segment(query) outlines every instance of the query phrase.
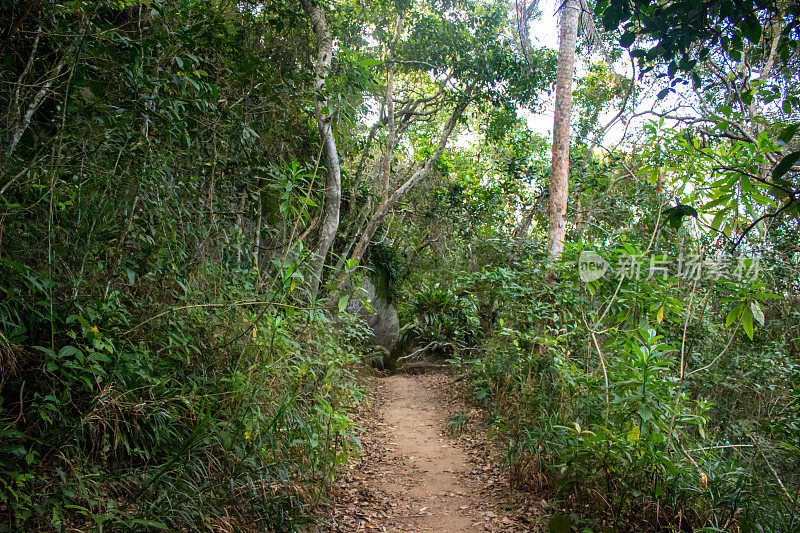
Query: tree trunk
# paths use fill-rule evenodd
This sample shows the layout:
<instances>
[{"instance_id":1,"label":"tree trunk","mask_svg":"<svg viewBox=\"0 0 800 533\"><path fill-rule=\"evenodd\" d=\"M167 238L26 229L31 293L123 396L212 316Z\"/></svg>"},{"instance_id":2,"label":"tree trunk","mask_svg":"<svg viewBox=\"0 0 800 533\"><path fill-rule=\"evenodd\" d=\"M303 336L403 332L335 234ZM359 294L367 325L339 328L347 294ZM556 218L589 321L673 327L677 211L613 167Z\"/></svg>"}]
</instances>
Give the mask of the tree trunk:
<instances>
[{"instance_id":1,"label":"tree trunk","mask_svg":"<svg viewBox=\"0 0 800 533\"><path fill-rule=\"evenodd\" d=\"M323 212L318 241L314 254L309 294L312 299L316 296L321 281L325 259L335 238L339 223L341 196L340 162L331 123L332 119L330 112L322 112L329 106L325 86L325 80L329 74L333 52L333 41L323 13L319 5L311 0L300 0L303 9L310 20L315 33L318 46L318 55L315 71L315 88L317 92L315 111L328 173L326 180Z\"/></svg>"},{"instance_id":2,"label":"tree trunk","mask_svg":"<svg viewBox=\"0 0 800 533\"><path fill-rule=\"evenodd\" d=\"M255 230L254 251L254 267L260 283L261 278L260 261L261 238L262 215L263 210L262 205L261 191L259 190L257 201L257 209L258 209L256 226Z\"/></svg>"},{"instance_id":3,"label":"tree trunk","mask_svg":"<svg viewBox=\"0 0 800 533\"><path fill-rule=\"evenodd\" d=\"M565 234L565 221L568 193L570 122L572 102L572 83L580 8L579 0L566 0L562 7L556 85L556 92L552 155L552 165L549 210L548 254L551 259L557 259L563 251Z\"/></svg>"},{"instance_id":4,"label":"tree trunk","mask_svg":"<svg viewBox=\"0 0 800 533\"><path fill-rule=\"evenodd\" d=\"M25 76L34 60L40 36L37 34L31 56L17 83L14 96L14 103L18 120L11 130L11 135L0 162L0 170L4 170L4 166L14 152L22 137L28 128L34 115L44 101L52 86L61 75L68 60L77 50L82 38L82 33L75 38L48 76L46 80L31 100L24 114L20 116L20 92Z\"/></svg>"}]
</instances>

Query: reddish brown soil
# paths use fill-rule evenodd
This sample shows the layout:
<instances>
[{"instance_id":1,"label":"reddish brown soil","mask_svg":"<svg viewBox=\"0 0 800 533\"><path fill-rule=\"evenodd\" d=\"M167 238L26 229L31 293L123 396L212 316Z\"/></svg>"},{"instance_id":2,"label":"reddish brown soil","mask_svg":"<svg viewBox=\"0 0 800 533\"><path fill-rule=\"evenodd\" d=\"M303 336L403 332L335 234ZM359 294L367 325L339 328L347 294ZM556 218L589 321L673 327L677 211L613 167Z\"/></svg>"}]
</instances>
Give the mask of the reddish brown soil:
<instances>
[{"instance_id":1,"label":"reddish brown soil","mask_svg":"<svg viewBox=\"0 0 800 533\"><path fill-rule=\"evenodd\" d=\"M459 412L470 413L463 403L450 376L439 374L406 376L400 375L374 380L370 387L370 404L360 415L359 423L366 431L362 438L363 451L360 458L343 477L334 493L330 518L322 531L398 531L435 532L534 531L530 502L521 504L527 512L519 512L520 504L509 506L506 476L498 466L485 438L465 436L454 438L447 434L447 418ZM512 514L503 508L518 509Z\"/></svg>"}]
</instances>

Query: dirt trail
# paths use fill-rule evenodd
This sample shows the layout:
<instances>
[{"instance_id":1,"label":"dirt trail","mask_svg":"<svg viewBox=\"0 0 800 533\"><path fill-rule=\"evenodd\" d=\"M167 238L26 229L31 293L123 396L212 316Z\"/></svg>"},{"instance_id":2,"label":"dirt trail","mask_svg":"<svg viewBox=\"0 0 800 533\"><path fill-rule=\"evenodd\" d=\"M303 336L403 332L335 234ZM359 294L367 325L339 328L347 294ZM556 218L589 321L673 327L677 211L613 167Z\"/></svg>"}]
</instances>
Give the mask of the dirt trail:
<instances>
[{"instance_id":1,"label":"dirt trail","mask_svg":"<svg viewBox=\"0 0 800 533\"><path fill-rule=\"evenodd\" d=\"M506 515L487 486L496 484L490 473L499 476L498 469L475 462L477 457L486 459L489 454L464 449L445 433L447 418L465 407L459 403L450 377L442 375L398 375L375 380L371 388L372 404L369 412L363 414L361 422L368 430L362 439L364 451L361 459L342 482L336 495L333 518L324 531L384 531L447 532L520 531L530 530Z\"/></svg>"},{"instance_id":2,"label":"dirt trail","mask_svg":"<svg viewBox=\"0 0 800 533\"><path fill-rule=\"evenodd\" d=\"M416 475L399 486L389 488L399 498L409 498L419 505L419 516L410 521L421 531L439 531L466 532L483 530L471 524L477 520L475 496L478 488L464 479L464 474L470 470L466 455L461 449L452 445L441 434L445 421L431 388L423 377L393 376L382 381L387 393L384 415L392 440L389 444L394 454L407 460Z\"/></svg>"}]
</instances>

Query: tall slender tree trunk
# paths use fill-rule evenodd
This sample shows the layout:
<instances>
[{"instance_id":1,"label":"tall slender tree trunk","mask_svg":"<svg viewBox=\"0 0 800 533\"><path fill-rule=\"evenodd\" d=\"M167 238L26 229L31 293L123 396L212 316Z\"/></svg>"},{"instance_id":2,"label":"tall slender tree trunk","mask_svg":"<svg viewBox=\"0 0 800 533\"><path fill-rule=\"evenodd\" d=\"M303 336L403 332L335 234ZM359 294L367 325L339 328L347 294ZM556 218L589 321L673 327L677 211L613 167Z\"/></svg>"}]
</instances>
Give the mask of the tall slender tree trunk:
<instances>
[{"instance_id":1,"label":"tall slender tree trunk","mask_svg":"<svg viewBox=\"0 0 800 533\"><path fill-rule=\"evenodd\" d=\"M325 259L336 236L339 223L341 196L341 178L340 163L335 140L332 129L332 117L330 112L322 112L329 107L325 86L325 80L330 72L333 50L333 39L320 5L312 0L300 0L303 9L310 21L316 36L318 48L318 55L315 70L315 88L317 92L317 99L315 108L316 118L323 148L327 171L322 219L317 246L314 251L313 267L310 283L309 293L311 298L316 297L322 277Z\"/></svg>"},{"instance_id":2,"label":"tall slender tree trunk","mask_svg":"<svg viewBox=\"0 0 800 533\"><path fill-rule=\"evenodd\" d=\"M548 256L552 259L557 259L563 251L566 226L565 221L568 193L570 124L572 101L572 85L580 10L580 0L566 0L561 9L561 17L556 84L555 112L552 151L552 164L549 209Z\"/></svg>"},{"instance_id":3,"label":"tall slender tree trunk","mask_svg":"<svg viewBox=\"0 0 800 533\"><path fill-rule=\"evenodd\" d=\"M259 282L261 279L260 260L261 240L262 212L263 214L261 191L259 190L257 201L257 207L258 211L255 231L254 248L254 266Z\"/></svg>"}]
</instances>

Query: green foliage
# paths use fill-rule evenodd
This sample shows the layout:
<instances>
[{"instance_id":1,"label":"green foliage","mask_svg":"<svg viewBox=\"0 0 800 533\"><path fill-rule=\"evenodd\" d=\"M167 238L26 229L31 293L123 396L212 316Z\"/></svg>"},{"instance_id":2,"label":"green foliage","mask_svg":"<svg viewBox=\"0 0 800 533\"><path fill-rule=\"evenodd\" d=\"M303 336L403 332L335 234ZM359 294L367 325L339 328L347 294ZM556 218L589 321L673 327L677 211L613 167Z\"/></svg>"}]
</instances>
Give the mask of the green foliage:
<instances>
[{"instance_id":1,"label":"green foliage","mask_svg":"<svg viewBox=\"0 0 800 533\"><path fill-rule=\"evenodd\" d=\"M287 117L285 108L313 108L312 75L297 62L308 50L306 36L298 29L297 8L281 4L229 6L204 1L157 4L44 2L1 10L4 43L2 117L0 261L0 530L207 530L253 528L280 531L307 527L335 472L359 447L346 411L362 394L351 371L359 364L366 333L359 321L308 305L301 297L309 250L297 239L317 212L322 183L311 145L316 134L303 113ZM40 89L44 97L12 152L10 141ZM51 88L39 83L52 78Z\"/></svg>"},{"instance_id":2,"label":"green foliage","mask_svg":"<svg viewBox=\"0 0 800 533\"><path fill-rule=\"evenodd\" d=\"M444 286L437 284L423 288L416 294L408 309L404 318L400 336L400 345L407 348L419 346L425 353L445 359L452 357L474 346L476 335L476 321L468 303L462 300Z\"/></svg>"},{"instance_id":3,"label":"green foliage","mask_svg":"<svg viewBox=\"0 0 800 533\"><path fill-rule=\"evenodd\" d=\"M510 101L525 105L538 105L538 92L543 88L552 86L555 79L555 53L547 48L539 48L532 51L530 60L539 67L532 71L525 60L503 33L507 15L507 7L501 3L469 0L459 3L460 13L458 17L441 16L447 11L434 2L408 14L411 28L409 38L402 43L398 51L398 57L415 67L421 62L426 70L431 69L435 76L445 72L462 82L469 80L479 80L486 85L486 99L496 105Z\"/></svg>"},{"instance_id":4,"label":"green foliage","mask_svg":"<svg viewBox=\"0 0 800 533\"><path fill-rule=\"evenodd\" d=\"M708 57L714 50L721 48L738 62L746 48L746 44L758 44L769 30L769 18L777 14L787 19L785 32L787 39L781 46L794 47L797 43L798 13L794 10L781 11L777 4L756 1L705 3L698 4L681 0L674 0L660 4L625 0L605 0L597 3L596 10L602 17L603 26L609 31L621 29L620 44L629 49L636 41L642 46L631 49L631 56L641 59L642 63L662 60L669 64L669 77L673 79L679 73L699 80L692 72L698 61Z\"/></svg>"},{"instance_id":5,"label":"green foliage","mask_svg":"<svg viewBox=\"0 0 800 533\"><path fill-rule=\"evenodd\" d=\"M470 418L468 413L464 411L461 411L447 418L446 422L449 433L456 436L461 434L464 430L464 428Z\"/></svg>"},{"instance_id":6,"label":"green foliage","mask_svg":"<svg viewBox=\"0 0 800 533\"><path fill-rule=\"evenodd\" d=\"M371 278L376 290L376 294L390 303L396 299L398 282L403 268L401 255L396 249L381 242L371 244L369 251L369 258L371 274Z\"/></svg>"},{"instance_id":7,"label":"green foliage","mask_svg":"<svg viewBox=\"0 0 800 533\"><path fill-rule=\"evenodd\" d=\"M359 394L347 369L358 360L358 354L342 347L363 341L365 335L356 324L338 326L312 312L267 307L258 312L237 306L238 294L230 292L248 272L223 272L210 267L200 279L230 287L211 308L187 285L186 309L157 316L141 329L131 328L131 318L144 310L123 304L119 292L88 305L56 324L58 349L35 347L28 360L17 361L18 374L7 375L3 390L18 391L26 404L3 403L4 413L21 412L17 421L5 415L2 498L12 527L46 529L68 522L110 527L132 524L161 524L166 528L209 528L223 520L239 523L257 521L269 529L287 529L303 523L323 486L357 445L342 410ZM9 340L26 347L29 341L20 333ZM301 344L298 338L310 335L312 340ZM2 318L7 324L12 316L6 311ZM48 323L39 319L33 331Z\"/></svg>"},{"instance_id":8,"label":"green foliage","mask_svg":"<svg viewBox=\"0 0 800 533\"><path fill-rule=\"evenodd\" d=\"M368 333L346 310L351 296L337 293L339 277L356 276L359 261L348 257L383 194L382 165L390 122L398 136L389 154L388 194L434 152L447 115L469 87L470 102L451 137L471 129L433 162L433 171L386 214L367 256L376 292L399 307L402 324L399 358L426 356L451 362L471 382L476 402L490 411L491 434L502 441L513 487L540 490L552 504L551 528L793 531L797 526L800 394L798 284L797 8L753 3L597 2L596 11L638 62L637 73L671 80L657 95L667 101L691 77L694 94L679 93L704 116L660 120L643 126L637 146L598 151L582 138L603 135L603 113L641 97L639 85L593 63L575 90L580 138L571 143L567 247L559 263L548 262L544 247L551 147L546 137L530 132L518 108L541 109L555 75L555 52L542 48L521 55L508 24L508 5L483 0L370 3L334 2L324 7L336 44L332 70L321 90L313 86L314 35L297 4L288 2L161 2L0 2L3 56L0 66L0 489L0 530L299 530L312 527L316 510L339 467L359 447L346 410L361 394L352 370L367 357L379 364L386 353L362 353ZM325 261L331 301L306 292L325 195L325 167L313 114L323 90L342 163L344 208L334 246L338 266ZM619 275L623 259L661 260L687 252L707 261L719 254L747 277L692 280L668 275ZM611 267L607 275L584 283L574 267L586 250L602 254ZM395 121L376 109L390 68L394 79ZM465 411L447 419L450 432L460 433L471 417ZM405 25L396 46L390 45L398 15ZM764 269L754 273L759 251Z\"/></svg>"},{"instance_id":9,"label":"green foliage","mask_svg":"<svg viewBox=\"0 0 800 533\"><path fill-rule=\"evenodd\" d=\"M686 201L698 208L680 204L664 211L663 215L669 224L677 229L687 215L698 219L696 223L719 233L734 248L740 245L749 232L755 229L758 222L776 217L784 212L791 216L796 215L799 205L793 197L793 184L779 177L767 178L762 169L773 165L770 159L780 154L781 146L774 136L776 132L763 132L756 142L745 140L715 140L710 136L704 137L689 129L680 130L663 127L663 121L644 126L650 138L645 154L650 160L642 172L654 185L666 172L670 173L680 196L688 189ZM732 116L728 107L728 118L721 116L711 120L717 133L727 131L731 120L741 120L742 116ZM774 174L782 174L789 169L780 169L780 163L774 166Z\"/></svg>"},{"instance_id":10,"label":"green foliage","mask_svg":"<svg viewBox=\"0 0 800 533\"><path fill-rule=\"evenodd\" d=\"M505 459L513 487L550 491L575 527L628 529L687 528L763 527L770 530L787 530L792 514L769 465L793 465L795 454L758 421L759 397L769 391L785 405L795 405L782 388L791 381L791 369L775 362L786 358L780 343L761 355L738 349L720 364L718 355L737 331L724 329L725 314L740 303L768 306L767 286L755 279L709 281L702 290L715 297L716 322L699 313L686 292L693 289L674 278L644 275L621 281L614 276L583 284L573 269L581 246L567 246L562 264L553 266L560 282L555 288L543 282L547 273L535 263L519 263L514 270L474 273L462 290L476 295L490 287L497 295L496 326L466 361L476 400L492 410L493 429L506 443ZM600 254L616 266L620 257L644 253L635 243L623 242L618 248L602 249ZM793 478L781 467L784 484ZM486 289L474 282L487 277Z\"/></svg>"}]
</instances>

